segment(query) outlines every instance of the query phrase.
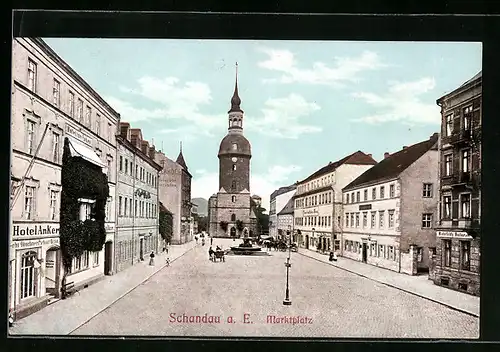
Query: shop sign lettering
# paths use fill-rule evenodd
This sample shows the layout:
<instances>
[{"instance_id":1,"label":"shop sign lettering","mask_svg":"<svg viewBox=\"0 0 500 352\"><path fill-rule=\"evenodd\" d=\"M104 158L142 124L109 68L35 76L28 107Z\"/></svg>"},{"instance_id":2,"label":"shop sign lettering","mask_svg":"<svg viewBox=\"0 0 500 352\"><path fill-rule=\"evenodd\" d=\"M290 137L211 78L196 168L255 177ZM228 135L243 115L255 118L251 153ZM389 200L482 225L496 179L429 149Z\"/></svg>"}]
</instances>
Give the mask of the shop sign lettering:
<instances>
[{"instance_id":1,"label":"shop sign lettering","mask_svg":"<svg viewBox=\"0 0 500 352\"><path fill-rule=\"evenodd\" d=\"M59 235L59 224L48 224L44 225L40 224L34 224L32 225L13 225L12 234L13 237L31 237L47 235Z\"/></svg>"},{"instance_id":2,"label":"shop sign lettering","mask_svg":"<svg viewBox=\"0 0 500 352\"><path fill-rule=\"evenodd\" d=\"M80 131L68 124L66 124L66 133L90 146L92 146L92 139L87 136Z\"/></svg>"},{"instance_id":3,"label":"shop sign lettering","mask_svg":"<svg viewBox=\"0 0 500 352\"><path fill-rule=\"evenodd\" d=\"M58 236L57 238L42 239L38 240L17 241L13 241L11 245L11 247L15 249L19 249L31 247L40 247L44 245L59 245L60 243Z\"/></svg>"},{"instance_id":4,"label":"shop sign lettering","mask_svg":"<svg viewBox=\"0 0 500 352\"><path fill-rule=\"evenodd\" d=\"M436 235L438 236L436 237L447 238L457 238L472 239L472 236L469 235L465 232L445 231L437 231Z\"/></svg>"}]
</instances>

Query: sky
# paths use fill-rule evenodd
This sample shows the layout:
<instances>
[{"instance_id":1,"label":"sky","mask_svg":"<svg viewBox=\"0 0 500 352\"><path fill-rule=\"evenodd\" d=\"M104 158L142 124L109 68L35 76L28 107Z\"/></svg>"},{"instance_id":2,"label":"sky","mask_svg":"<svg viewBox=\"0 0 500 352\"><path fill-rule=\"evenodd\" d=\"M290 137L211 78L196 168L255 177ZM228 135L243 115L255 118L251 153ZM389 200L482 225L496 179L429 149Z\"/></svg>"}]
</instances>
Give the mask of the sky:
<instances>
[{"instance_id":1,"label":"sky","mask_svg":"<svg viewBox=\"0 0 500 352\"><path fill-rule=\"evenodd\" d=\"M418 42L282 41L146 39L101 39L43 38L49 45L121 115L121 120L142 129L143 137L165 152L172 159L177 159L181 140L184 158L192 176L192 197L208 198L218 191L218 150L220 142L227 132L229 108L235 82L235 63L238 62L238 87L244 113L243 129L252 146L250 192L262 197L264 208L269 209L269 197L274 190L301 180L325 165L359 150L372 155L376 161L382 160L384 152L393 152L427 139L440 128L440 111L435 100L455 89L479 72L482 67L482 43Z\"/></svg>"}]
</instances>

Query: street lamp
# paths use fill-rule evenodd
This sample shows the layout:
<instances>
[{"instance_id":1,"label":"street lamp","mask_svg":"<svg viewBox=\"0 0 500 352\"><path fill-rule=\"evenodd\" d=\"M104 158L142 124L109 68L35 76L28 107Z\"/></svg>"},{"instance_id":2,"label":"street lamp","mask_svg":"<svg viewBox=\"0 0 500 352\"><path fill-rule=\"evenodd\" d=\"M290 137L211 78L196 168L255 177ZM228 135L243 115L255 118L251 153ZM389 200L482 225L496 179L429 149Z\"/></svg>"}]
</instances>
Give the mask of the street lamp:
<instances>
[{"instance_id":1,"label":"street lamp","mask_svg":"<svg viewBox=\"0 0 500 352\"><path fill-rule=\"evenodd\" d=\"M285 298L283 302L283 305L291 305L292 303L290 299L289 292L289 268L291 267L290 260L291 250L291 246L290 239L291 241L290 233L291 227L292 226L288 225L287 238L288 236L288 254L287 261L285 264L287 272L286 291Z\"/></svg>"}]
</instances>

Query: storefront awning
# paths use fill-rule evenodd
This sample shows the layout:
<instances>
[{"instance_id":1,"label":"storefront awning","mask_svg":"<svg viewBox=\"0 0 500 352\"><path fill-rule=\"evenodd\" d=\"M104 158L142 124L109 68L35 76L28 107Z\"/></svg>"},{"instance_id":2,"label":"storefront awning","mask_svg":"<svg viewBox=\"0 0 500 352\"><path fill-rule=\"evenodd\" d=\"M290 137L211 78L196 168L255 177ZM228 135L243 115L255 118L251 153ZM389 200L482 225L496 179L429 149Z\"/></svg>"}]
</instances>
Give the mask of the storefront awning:
<instances>
[{"instance_id":1,"label":"storefront awning","mask_svg":"<svg viewBox=\"0 0 500 352\"><path fill-rule=\"evenodd\" d=\"M68 137L71 155L73 157L80 157L104 169L106 166L100 159L98 155L89 147L79 142L75 138Z\"/></svg>"}]
</instances>

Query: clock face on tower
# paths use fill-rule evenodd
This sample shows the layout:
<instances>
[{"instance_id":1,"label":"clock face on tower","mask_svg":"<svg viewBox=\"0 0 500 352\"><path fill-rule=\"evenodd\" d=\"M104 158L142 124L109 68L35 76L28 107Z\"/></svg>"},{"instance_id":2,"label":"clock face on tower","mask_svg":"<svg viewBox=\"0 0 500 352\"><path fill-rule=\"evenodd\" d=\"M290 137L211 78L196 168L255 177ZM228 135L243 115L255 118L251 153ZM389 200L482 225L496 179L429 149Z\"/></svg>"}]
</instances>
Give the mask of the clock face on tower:
<instances>
[{"instance_id":1,"label":"clock face on tower","mask_svg":"<svg viewBox=\"0 0 500 352\"><path fill-rule=\"evenodd\" d=\"M234 156L231 160L233 161L231 162L236 162L237 160L236 156L235 158Z\"/></svg>"}]
</instances>

